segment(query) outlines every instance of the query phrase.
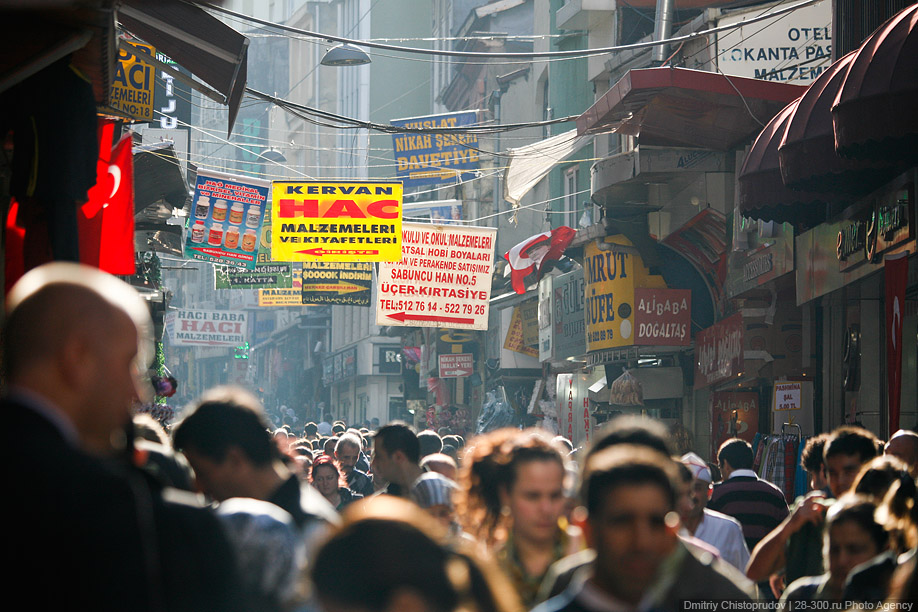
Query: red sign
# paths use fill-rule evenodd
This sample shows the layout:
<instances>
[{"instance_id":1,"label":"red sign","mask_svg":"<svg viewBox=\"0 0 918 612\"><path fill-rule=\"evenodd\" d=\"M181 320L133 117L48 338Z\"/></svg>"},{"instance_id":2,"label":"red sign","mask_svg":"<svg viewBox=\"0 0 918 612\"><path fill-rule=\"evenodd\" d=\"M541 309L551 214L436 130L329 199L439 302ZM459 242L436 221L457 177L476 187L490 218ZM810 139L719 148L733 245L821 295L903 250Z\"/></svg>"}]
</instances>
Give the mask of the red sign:
<instances>
[{"instance_id":1,"label":"red sign","mask_svg":"<svg viewBox=\"0 0 918 612\"><path fill-rule=\"evenodd\" d=\"M715 392L710 395L711 419L711 440L712 444L711 453L712 460L716 460L716 453L720 445L728 439L735 437L741 438L751 443L758 431L759 409L759 397L757 392Z\"/></svg>"},{"instance_id":2,"label":"red sign","mask_svg":"<svg viewBox=\"0 0 918 612\"><path fill-rule=\"evenodd\" d=\"M908 278L908 253L897 256L887 257L884 266L886 325L887 373L889 413L889 434L896 432L899 428L902 381L902 342L903 338L902 327L906 289Z\"/></svg>"},{"instance_id":3,"label":"red sign","mask_svg":"<svg viewBox=\"0 0 918 612\"><path fill-rule=\"evenodd\" d=\"M694 389L699 389L732 378L744 371L744 327L741 313L737 313L696 334L695 345L696 364Z\"/></svg>"},{"instance_id":4,"label":"red sign","mask_svg":"<svg viewBox=\"0 0 918 612\"><path fill-rule=\"evenodd\" d=\"M688 346L691 341L691 290L635 288L635 335L634 344L641 346Z\"/></svg>"},{"instance_id":5,"label":"red sign","mask_svg":"<svg viewBox=\"0 0 918 612\"><path fill-rule=\"evenodd\" d=\"M439 364L439 378L455 378L471 376L474 372L474 361L472 353L461 353L457 354L442 354L438 356Z\"/></svg>"}]
</instances>

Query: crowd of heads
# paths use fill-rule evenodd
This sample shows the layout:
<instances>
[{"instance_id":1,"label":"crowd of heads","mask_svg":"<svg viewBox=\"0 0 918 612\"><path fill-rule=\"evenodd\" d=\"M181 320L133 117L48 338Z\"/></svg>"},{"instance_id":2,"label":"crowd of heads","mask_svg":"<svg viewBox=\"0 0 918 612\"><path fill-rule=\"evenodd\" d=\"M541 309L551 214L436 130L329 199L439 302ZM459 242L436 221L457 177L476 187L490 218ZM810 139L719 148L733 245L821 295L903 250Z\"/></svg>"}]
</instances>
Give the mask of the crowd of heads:
<instances>
[{"instance_id":1,"label":"crowd of heads","mask_svg":"<svg viewBox=\"0 0 918 612\"><path fill-rule=\"evenodd\" d=\"M617 602L628 608L677 609L680 602L714 597L733 600L762 595L761 578L769 578L777 596L799 600L817 596L846 601L916 601L915 547L918 543L918 434L898 431L883 443L863 427L845 426L807 440L799 456L811 491L800 500L780 499L786 517L764 537L754 540L746 573L727 567L709 541L685 529L688 524L701 524L732 481L775 489L753 473L758 458L750 442L735 437L721 444L710 464L695 452L674 458L667 428L658 421L635 417L613 419L584 449L575 451L570 441L541 429L500 429L466 439L447 430L418 432L406 423L392 422L379 427L353 427L327 413L298 432L271 425L258 398L243 389L227 386L209 390L185 409L181 421L168 432L145 416L131 420L130 408L143 395L137 374L151 364L149 317L141 300L105 275L64 264L29 275L9 294L3 365L7 379L20 390L20 403L41 396L40 412L54 406L69 424L59 429L87 452L143 470L155 496L170 488L194 488L216 504L215 513L230 544L248 609L289 610L313 596L325 610L404 610L508 612L539 606L539 612L563 611L577 597ZM785 569L784 542L808 532L817 533L821 572L784 585L772 579ZM729 524L745 530L741 513ZM164 500L150 508L171 508Z\"/></svg>"}]
</instances>

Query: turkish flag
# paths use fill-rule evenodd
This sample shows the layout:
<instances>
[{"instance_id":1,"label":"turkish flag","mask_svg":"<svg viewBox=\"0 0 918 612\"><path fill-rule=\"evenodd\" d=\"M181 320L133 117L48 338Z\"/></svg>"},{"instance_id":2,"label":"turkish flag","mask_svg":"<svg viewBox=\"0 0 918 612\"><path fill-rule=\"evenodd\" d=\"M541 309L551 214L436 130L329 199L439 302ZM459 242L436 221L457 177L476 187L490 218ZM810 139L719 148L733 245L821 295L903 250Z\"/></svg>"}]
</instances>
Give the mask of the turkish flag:
<instances>
[{"instance_id":1,"label":"turkish flag","mask_svg":"<svg viewBox=\"0 0 918 612\"><path fill-rule=\"evenodd\" d=\"M535 271L539 279L545 265L551 261L559 259L576 234L576 230L566 226L562 226L531 237L519 243L508 251L504 256L509 263L511 270L511 283L515 292L519 294L525 294L526 290L524 280L526 276Z\"/></svg>"},{"instance_id":2,"label":"turkish flag","mask_svg":"<svg viewBox=\"0 0 918 612\"><path fill-rule=\"evenodd\" d=\"M134 213L132 140L130 134L124 135L117 143L113 143L114 122L100 118L99 129L100 152L97 164L97 183L88 192L89 200L79 208L78 216L80 259L82 263L96 267L111 274L130 275L135 274L134 253Z\"/></svg>"},{"instance_id":3,"label":"turkish flag","mask_svg":"<svg viewBox=\"0 0 918 612\"><path fill-rule=\"evenodd\" d=\"M887 367L889 419L889 433L899 430L899 422L901 397L902 339L902 325L904 314L904 306L908 272L908 259L907 252L899 255L885 258L884 266Z\"/></svg>"}]
</instances>

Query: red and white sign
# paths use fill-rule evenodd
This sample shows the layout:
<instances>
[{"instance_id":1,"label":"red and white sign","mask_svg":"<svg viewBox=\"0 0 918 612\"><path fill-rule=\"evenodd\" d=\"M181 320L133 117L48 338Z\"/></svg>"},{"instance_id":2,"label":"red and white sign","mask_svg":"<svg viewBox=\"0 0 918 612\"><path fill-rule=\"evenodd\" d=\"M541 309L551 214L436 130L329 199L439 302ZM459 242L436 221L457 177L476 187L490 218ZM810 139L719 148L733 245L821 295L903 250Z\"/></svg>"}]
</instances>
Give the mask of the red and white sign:
<instances>
[{"instance_id":1,"label":"red and white sign","mask_svg":"<svg viewBox=\"0 0 918 612\"><path fill-rule=\"evenodd\" d=\"M497 228L444 226L416 223L402 223L402 258L400 262L380 262L376 300L376 325L452 328L486 330L488 326L488 312Z\"/></svg>"},{"instance_id":2,"label":"red and white sign","mask_svg":"<svg viewBox=\"0 0 918 612\"><path fill-rule=\"evenodd\" d=\"M212 311L177 309L175 315L172 330L172 339L175 345L182 346L193 346L234 347L246 342L247 330L247 322L246 311Z\"/></svg>"},{"instance_id":3,"label":"red and white sign","mask_svg":"<svg viewBox=\"0 0 918 612\"><path fill-rule=\"evenodd\" d=\"M635 344L642 346L688 346L691 342L691 290L635 288Z\"/></svg>"},{"instance_id":4,"label":"red and white sign","mask_svg":"<svg viewBox=\"0 0 918 612\"><path fill-rule=\"evenodd\" d=\"M744 371L744 326L741 312L720 321L713 326L701 331L696 335L695 344L696 363L694 388L699 389L729 379Z\"/></svg>"},{"instance_id":5,"label":"red and white sign","mask_svg":"<svg viewBox=\"0 0 918 612\"><path fill-rule=\"evenodd\" d=\"M471 376L474 372L474 361L472 353L461 353L457 354L442 354L438 356L439 374L439 378L457 378Z\"/></svg>"}]
</instances>

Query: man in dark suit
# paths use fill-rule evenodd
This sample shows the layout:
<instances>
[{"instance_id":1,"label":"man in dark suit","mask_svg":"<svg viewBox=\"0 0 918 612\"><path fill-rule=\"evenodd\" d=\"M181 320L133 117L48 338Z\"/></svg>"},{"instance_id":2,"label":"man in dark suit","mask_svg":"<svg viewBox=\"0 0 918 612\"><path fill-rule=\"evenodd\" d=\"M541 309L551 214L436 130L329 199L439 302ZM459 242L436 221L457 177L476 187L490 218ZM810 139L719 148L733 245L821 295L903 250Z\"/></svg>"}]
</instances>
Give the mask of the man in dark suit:
<instances>
[{"instance_id":1,"label":"man in dark suit","mask_svg":"<svg viewBox=\"0 0 918 612\"><path fill-rule=\"evenodd\" d=\"M8 518L5 541L7 593L24 595L30 608L49 609L64 605L76 609L146 611L192 609L188 595L195 590L195 604L208 601L197 584L189 586L187 577L176 577L169 564L179 552L169 542L186 539L179 535L185 529L199 533L217 523L205 510L171 505L119 456L128 443L125 434L133 405L142 395L137 375L152 362L152 325L146 304L132 287L112 276L79 264L56 262L30 270L11 290L7 299L7 318L4 330L3 365L7 385L1 406L4 422L2 450ZM212 530L207 538L194 540L212 549L195 551L205 562L230 550L221 532ZM212 593L215 611L224 596ZM232 577L213 579L232 587Z\"/></svg>"}]
</instances>

